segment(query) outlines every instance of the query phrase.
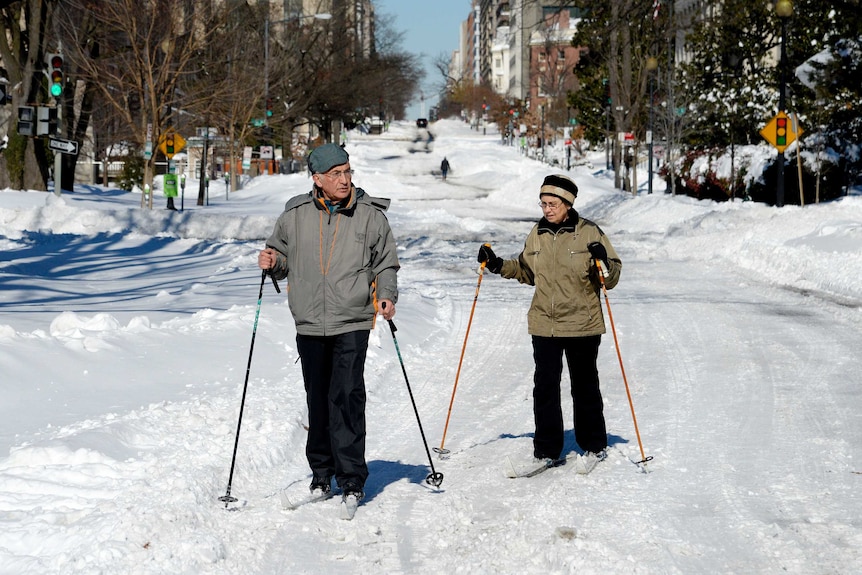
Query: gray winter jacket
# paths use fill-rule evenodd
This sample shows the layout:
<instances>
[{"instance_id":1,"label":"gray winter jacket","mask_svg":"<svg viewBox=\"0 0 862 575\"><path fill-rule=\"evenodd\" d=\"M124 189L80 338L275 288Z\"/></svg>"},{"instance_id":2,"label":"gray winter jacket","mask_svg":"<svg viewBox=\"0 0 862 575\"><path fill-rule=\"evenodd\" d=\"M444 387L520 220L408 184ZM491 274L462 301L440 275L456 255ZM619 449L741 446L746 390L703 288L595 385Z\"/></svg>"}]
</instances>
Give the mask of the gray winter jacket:
<instances>
[{"instance_id":1,"label":"gray winter jacket","mask_svg":"<svg viewBox=\"0 0 862 575\"><path fill-rule=\"evenodd\" d=\"M376 281L376 298L396 302L398 294L396 274L400 267L396 253L396 245L385 212L391 201L368 196L361 188L353 188L352 193L346 202L331 213L314 191L289 199L266 244L278 252L272 272L274 279L288 279L288 303L296 324L297 334L313 336L331 336L359 330L371 330L375 314L373 285Z\"/></svg>"}]
</instances>

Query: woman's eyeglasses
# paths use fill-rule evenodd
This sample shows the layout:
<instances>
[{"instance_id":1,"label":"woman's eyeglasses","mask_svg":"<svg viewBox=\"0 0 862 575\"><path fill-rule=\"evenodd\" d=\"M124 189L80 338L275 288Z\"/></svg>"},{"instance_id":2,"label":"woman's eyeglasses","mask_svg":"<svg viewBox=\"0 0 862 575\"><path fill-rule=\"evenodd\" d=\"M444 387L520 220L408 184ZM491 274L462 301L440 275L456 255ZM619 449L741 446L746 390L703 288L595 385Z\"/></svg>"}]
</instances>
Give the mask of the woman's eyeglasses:
<instances>
[{"instance_id":1,"label":"woman's eyeglasses","mask_svg":"<svg viewBox=\"0 0 862 575\"><path fill-rule=\"evenodd\" d=\"M543 209L549 209L556 210L560 208L563 204L562 202L547 202L541 201L537 204Z\"/></svg>"}]
</instances>

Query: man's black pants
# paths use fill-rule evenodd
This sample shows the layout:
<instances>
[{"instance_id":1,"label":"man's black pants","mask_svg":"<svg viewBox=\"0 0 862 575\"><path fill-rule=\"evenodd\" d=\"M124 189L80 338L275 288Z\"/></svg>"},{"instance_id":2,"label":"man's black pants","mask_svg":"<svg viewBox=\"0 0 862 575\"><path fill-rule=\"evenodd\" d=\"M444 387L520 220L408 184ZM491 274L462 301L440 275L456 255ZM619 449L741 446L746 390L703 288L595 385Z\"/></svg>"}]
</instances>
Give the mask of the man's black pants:
<instances>
[{"instance_id":1,"label":"man's black pants","mask_svg":"<svg viewBox=\"0 0 862 575\"><path fill-rule=\"evenodd\" d=\"M296 335L297 348L300 355L309 415L309 427L306 455L313 474L319 477L335 476L338 486L343 487L349 483L362 489L368 476L365 454L366 422L365 417L366 394L364 379L364 366L369 336L369 331L356 331L334 336L323 337Z\"/></svg>"}]
</instances>

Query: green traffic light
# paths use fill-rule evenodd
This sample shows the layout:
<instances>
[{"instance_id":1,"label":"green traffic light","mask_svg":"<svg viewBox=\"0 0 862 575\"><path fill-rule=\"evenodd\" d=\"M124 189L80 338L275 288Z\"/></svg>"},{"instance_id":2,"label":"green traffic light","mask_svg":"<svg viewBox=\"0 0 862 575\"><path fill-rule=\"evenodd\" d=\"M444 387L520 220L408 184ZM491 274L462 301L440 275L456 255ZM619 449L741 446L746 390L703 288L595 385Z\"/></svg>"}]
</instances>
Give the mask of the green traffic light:
<instances>
[{"instance_id":1,"label":"green traffic light","mask_svg":"<svg viewBox=\"0 0 862 575\"><path fill-rule=\"evenodd\" d=\"M60 68L62 65L62 59L55 57L51 62L53 69L50 75L51 86L50 87L50 94L55 97L57 97L61 95L63 91L63 74Z\"/></svg>"}]
</instances>

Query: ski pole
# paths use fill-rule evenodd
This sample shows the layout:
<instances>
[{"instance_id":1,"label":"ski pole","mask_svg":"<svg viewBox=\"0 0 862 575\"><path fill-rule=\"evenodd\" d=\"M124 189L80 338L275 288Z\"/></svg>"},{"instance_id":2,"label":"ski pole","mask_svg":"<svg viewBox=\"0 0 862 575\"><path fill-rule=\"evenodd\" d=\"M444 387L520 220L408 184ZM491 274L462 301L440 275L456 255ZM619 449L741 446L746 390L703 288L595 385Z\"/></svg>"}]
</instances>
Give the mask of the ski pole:
<instances>
[{"instance_id":1,"label":"ski pole","mask_svg":"<svg viewBox=\"0 0 862 575\"><path fill-rule=\"evenodd\" d=\"M240 408L232 459L227 487L225 496L219 497L219 501L226 503L224 508L228 508L228 504L236 502L236 498L231 496L232 479L234 472L242 419L248 384L254 345L261 305L265 281L269 270L262 270L261 281L254 322L247 367ZM277 293L280 293L280 289L274 277L273 276L272 281Z\"/></svg>"},{"instance_id":2,"label":"ski pole","mask_svg":"<svg viewBox=\"0 0 862 575\"><path fill-rule=\"evenodd\" d=\"M391 318L388 322L396 351L405 380L422 439L432 472L425 479L426 483L438 488L442 483L444 474L436 472L421 422L409 381L398 343L395 333L397 329Z\"/></svg>"},{"instance_id":3,"label":"ski pole","mask_svg":"<svg viewBox=\"0 0 862 575\"><path fill-rule=\"evenodd\" d=\"M615 327L607 290L604 279L607 275L607 271L603 269L602 262L598 259L593 259L598 271L598 275L604 296L614 340L623 379L633 420L634 427L642 459L638 464L645 464L652 459L652 456L646 457L644 451L639 431L632 399L624 368L618 339Z\"/></svg>"},{"instance_id":4,"label":"ski pole","mask_svg":"<svg viewBox=\"0 0 862 575\"><path fill-rule=\"evenodd\" d=\"M441 459L450 453L448 449L444 449L444 445L456 392L468 338L483 276L483 273L486 266L486 262L481 262L479 270L479 276L472 306L462 347L461 354L456 372L455 380L448 410L440 446L439 448L434 448L434 451L439 454ZM484 244L490 248L490 244Z\"/></svg>"}]
</instances>

